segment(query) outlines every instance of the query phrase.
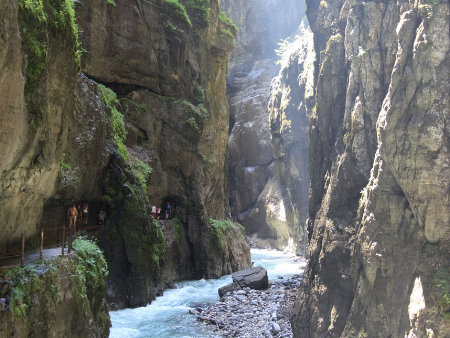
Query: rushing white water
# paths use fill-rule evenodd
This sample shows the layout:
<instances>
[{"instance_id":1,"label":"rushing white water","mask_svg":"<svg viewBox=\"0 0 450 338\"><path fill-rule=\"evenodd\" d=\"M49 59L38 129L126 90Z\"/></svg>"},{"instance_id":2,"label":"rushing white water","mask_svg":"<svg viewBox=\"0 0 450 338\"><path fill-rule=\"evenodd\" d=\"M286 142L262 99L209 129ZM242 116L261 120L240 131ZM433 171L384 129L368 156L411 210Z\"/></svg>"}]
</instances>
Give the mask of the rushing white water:
<instances>
[{"instance_id":1,"label":"rushing white water","mask_svg":"<svg viewBox=\"0 0 450 338\"><path fill-rule=\"evenodd\" d=\"M232 282L231 276L225 276L219 279L181 282L176 284L177 289L166 290L163 296L157 298L149 305L145 307L110 312L112 324L110 337L115 338L137 337L142 338L159 337L216 337L215 333L207 327L197 323L194 316L188 313L189 309L218 300L218 288ZM281 276L288 277L302 272L303 264L293 257L278 251L258 249L251 249L253 266L262 266L268 270L269 280L274 280Z\"/></svg>"}]
</instances>

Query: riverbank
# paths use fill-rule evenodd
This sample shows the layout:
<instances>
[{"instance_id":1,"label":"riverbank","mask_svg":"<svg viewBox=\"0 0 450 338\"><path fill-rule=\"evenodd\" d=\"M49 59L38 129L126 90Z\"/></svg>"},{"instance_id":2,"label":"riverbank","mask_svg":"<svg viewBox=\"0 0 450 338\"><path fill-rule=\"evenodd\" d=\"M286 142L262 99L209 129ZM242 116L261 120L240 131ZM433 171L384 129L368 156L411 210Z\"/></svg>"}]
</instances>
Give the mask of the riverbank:
<instances>
[{"instance_id":1,"label":"riverbank","mask_svg":"<svg viewBox=\"0 0 450 338\"><path fill-rule=\"evenodd\" d=\"M154 337L165 338L188 337L219 337L225 333L225 326L221 329L214 325L206 325L202 322L197 321L195 315L189 314L190 311L201 308L205 309L212 304L218 303L219 299L218 292L219 288L232 282L231 275L216 279L180 282L175 284L174 289L166 290L163 296L158 297L150 304L144 307L110 312L112 324L110 338L147 338ZM281 294L281 288L288 292L289 285L285 286L289 279L296 275L300 277L306 264L305 259L275 250L259 249L252 248L251 253L255 266L263 266L268 272L269 280L272 284L271 290L278 290L272 292L272 296ZM273 302L276 306L277 316L276 322L283 327L281 334L286 334L281 316L283 312L281 304L289 298L285 296ZM268 299L261 298L260 309L270 308ZM256 301L260 300L260 295L245 294L244 296ZM241 310L235 310L236 314ZM263 293L271 292L267 290ZM285 335L280 337L290 337Z\"/></svg>"},{"instance_id":2,"label":"riverbank","mask_svg":"<svg viewBox=\"0 0 450 338\"><path fill-rule=\"evenodd\" d=\"M280 275L277 280L271 283L271 287L266 290L252 290L248 288L227 293L219 300L204 307L199 307L191 311L192 314L197 316L197 320L201 322L206 326L215 327L213 330L218 336L233 337L292 337L292 332L289 317L290 307L295 299L292 291L299 287L302 275L298 274L288 278L284 278Z\"/></svg>"}]
</instances>

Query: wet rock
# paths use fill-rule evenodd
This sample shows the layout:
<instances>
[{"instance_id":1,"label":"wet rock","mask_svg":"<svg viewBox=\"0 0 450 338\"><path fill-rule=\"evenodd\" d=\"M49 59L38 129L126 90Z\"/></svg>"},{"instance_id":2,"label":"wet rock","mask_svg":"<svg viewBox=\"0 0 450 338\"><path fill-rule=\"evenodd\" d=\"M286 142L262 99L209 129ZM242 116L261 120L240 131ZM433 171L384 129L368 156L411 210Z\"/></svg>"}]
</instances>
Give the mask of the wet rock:
<instances>
[{"instance_id":1,"label":"wet rock","mask_svg":"<svg viewBox=\"0 0 450 338\"><path fill-rule=\"evenodd\" d=\"M4 312L5 311L8 309L6 302L6 299L4 298L0 298L0 311Z\"/></svg>"},{"instance_id":2,"label":"wet rock","mask_svg":"<svg viewBox=\"0 0 450 338\"><path fill-rule=\"evenodd\" d=\"M235 283L232 283L218 289L219 296L222 297L229 292L234 291L241 288L240 287L239 284Z\"/></svg>"},{"instance_id":3,"label":"wet rock","mask_svg":"<svg viewBox=\"0 0 450 338\"><path fill-rule=\"evenodd\" d=\"M297 276L286 279L292 282L288 286L284 286L279 280L274 282L274 289L258 290L254 290L247 287L242 289L228 292L218 301L203 308L200 317L197 313L197 319L207 325L215 325L218 331L220 329L221 335L227 337L292 337L291 325L288 318L289 309L292 305L292 297L288 294L298 292L293 287L299 283L301 276Z\"/></svg>"},{"instance_id":4,"label":"wet rock","mask_svg":"<svg viewBox=\"0 0 450 338\"><path fill-rule=\"evenodd\" d=\"M271 322L271 331L273 335L275 335L281 332L281 328L280 325L275 322Z\"/></svg>"},{"instance_id":5,"label":"wet rock","mask_svg":"<svg viewBox=\"0 0 450 338\"><path fill-rule=\"evenodd\" d=\"M255 267L253 268L247 269L233 273L232 275L233 281L238 284L242 287L248 287L252 289L261 290L267 289L269 286L268 281L267 270L262 267Z\"/></svg>"}]
</instances>

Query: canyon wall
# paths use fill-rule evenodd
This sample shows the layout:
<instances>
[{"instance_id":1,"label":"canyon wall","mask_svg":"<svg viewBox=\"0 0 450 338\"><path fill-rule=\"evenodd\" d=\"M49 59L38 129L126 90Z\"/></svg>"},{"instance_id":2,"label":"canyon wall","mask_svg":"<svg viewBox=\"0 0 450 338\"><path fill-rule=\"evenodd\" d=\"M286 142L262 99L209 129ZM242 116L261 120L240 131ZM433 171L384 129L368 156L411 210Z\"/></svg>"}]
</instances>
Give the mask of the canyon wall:
<instances>
[{"instance_id":1,"label":"canyon wall","mask_svg":"<svg viewBox=\"0 0 450 338\"><path fill-rule=\"evenodd\" d=\"M300 206L306 202L308 181L306 165L300 169L304 185L292 195L288 188L289 182L284 180L278 164L284 155L274 153L268 107L272 81L278 74L280 67L277 63L279 57L275 52L281 40L287 38L297 32L304 12L303 4L299 1L231 1L223 0L221 6L238 26L237 40L229 64L229 73L227 77L227 93L231 117L230 123L229 156L230 198L231 212L234 217L245 226L247 233L265 239L271 246L281 249L287 248L304 253L304 241L305 237L303 229L308 213ZM305 147L300 146L295 152L306 156Z\"/></svg>"},{"instance_id":2,"label":"canyon wall","mask_svg":"<svg viewBox=\"0 0 450 338\"><path fill-rule=\"evenodd\" d=\"M187 262L185 271L166 280L172 282L181 278L217 277L250 265L249 249L242 231L233 232L233 244L223 245L226 236L216 236L214 221L224 219L228 209L228 185L226 159L229 117L225 79L228 58L233 46L235 27L220 11L216 0L188 1L82 1L78 2L49 0L44 2L8 1L0 4L3 20L0 27L0 38L6 47L0 53L0 87L6 99L0 102L2 112L0 129L1 167L0 228L4 235L0 242L0 253L16 253L22 231L30 240L27 247L36 246L35 236L41 227L49 229L66 223L66 212L69 205L87 202L89 206L89 225L96 224L99 209L106 209L107 220L98 237L110 269L107 284L107 298L111 308L145 305L166 286L163 278L167 249L161 225L151 216L151 205L162 207L164 219L168 203L172 206L171 218L177 216L188 250L181 252L180 262ZM210 240L217 237L223 241Z\"/></svg>"},{"instance_id":3,"label":"canyon wall","mask_svg":"<svg viewBox=\"0 0 450 338\"><path fill-rule=\"evenodd\" d=\"M316 52L315 83L315 105L311 114L309 170L311 180L309 212L309 263L291 322L295 337L449 337L450 232L449 219L450 202L449 159L449 5L447 1L329 1L307 0L307 13L313 33Z\"/></svg>"}]
</instances>

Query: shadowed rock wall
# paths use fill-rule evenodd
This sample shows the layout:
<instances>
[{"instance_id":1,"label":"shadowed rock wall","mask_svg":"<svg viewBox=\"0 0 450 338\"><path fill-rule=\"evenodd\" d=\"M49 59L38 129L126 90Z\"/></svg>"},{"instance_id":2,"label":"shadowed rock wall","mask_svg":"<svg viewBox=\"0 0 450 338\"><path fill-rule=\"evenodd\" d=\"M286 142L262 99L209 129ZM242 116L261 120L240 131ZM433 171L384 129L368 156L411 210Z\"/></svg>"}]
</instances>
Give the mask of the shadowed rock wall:
<instances>
[{"instance_id":1,"label":"shadowed rock wall","mask_svg":"<svg viewBox=\"0 0 450 338\"><path fill-rule=\"evenodd\" d=\"M295 337L400 337L449 336L449 317L448 286L450 282L448 264L450 248L449 215L449 135L448 118L449 80L449 10L447 1L321 1L309 0L307 13L314 35L317 58L315 84L315 106L311 117L309 171L311 179L309 217L309 266L304 278L295 313L291 320Z\"/></svg>"}]
</instances>

